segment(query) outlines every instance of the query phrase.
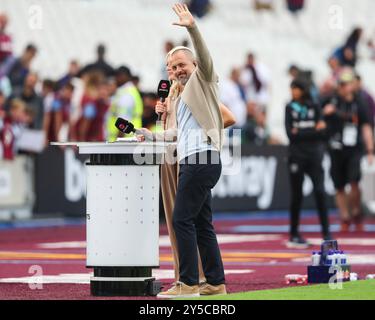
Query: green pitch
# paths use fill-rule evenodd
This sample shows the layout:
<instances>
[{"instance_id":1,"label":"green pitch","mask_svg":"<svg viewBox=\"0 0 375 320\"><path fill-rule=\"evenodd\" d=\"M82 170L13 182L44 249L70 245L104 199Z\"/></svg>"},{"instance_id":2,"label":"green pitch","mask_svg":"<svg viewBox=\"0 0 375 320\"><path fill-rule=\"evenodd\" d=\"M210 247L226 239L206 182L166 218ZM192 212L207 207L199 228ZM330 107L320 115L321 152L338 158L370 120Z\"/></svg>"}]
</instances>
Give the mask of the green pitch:
<instances>
[{"instance_id":1,"label":"green pitch","mask_svg":"<svg viewBox=\"0 0 375 320\"><path fill-rule=\"evenodd\" d=\"M355 281L342 283L342 289L331 289L328 284L308 285L302 285L298 286L294 285L288 288L254 291L230 294L220 296L202 297L198 298L201 300L375 300L375 280L363 280L361 281Z\"/></svg>"}]
</instances>

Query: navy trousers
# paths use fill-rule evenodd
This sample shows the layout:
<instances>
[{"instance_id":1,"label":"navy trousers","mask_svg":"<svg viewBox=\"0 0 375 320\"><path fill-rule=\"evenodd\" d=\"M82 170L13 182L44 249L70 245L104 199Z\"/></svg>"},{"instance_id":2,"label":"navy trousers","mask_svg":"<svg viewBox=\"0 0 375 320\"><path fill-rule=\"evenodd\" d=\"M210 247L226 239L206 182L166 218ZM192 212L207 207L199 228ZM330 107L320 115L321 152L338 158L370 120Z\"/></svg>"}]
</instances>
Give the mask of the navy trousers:
<instances>
[{"instance_id":1,"label":"navy trousers","mask_svg":"<svg viewBox=\"0 0 375 320\"><path fill-rule=\"evenodd\" d=\"M207 282L212 285L217 285L225 283L224 270L216 235L212 222L212 215L211 200L212 202L211 190L216 184L220 177L222 168L219 153L215 151L208 151L207 156L208 164L204 164L198 163L197 159L200 154L196 154L189 157L180 162L180 167L175 206L173 214L173 224L176 236L179 256L180 274L180 280L190 286L199 284L198 259L198 255L197 246L198 246L204 272Z\"/></svg>"}]
</instances>

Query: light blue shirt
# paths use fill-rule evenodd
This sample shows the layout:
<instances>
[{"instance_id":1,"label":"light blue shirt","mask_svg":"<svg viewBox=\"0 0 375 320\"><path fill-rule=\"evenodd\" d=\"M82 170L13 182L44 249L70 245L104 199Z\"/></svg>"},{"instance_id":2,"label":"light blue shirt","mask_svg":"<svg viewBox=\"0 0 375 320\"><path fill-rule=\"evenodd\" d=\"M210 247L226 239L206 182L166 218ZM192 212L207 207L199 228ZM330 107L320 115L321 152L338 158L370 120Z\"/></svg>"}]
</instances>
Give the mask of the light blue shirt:
<instances>
[{"instance_id":1,"label":"light blue shirt","mask_svg":"<svg viewBox=\"0 0 375 320\"><path fill-rule=\"evenodd\" d=\"M180 99L177 110L177 126L178 130L177 141L177 153L179 162L183 159L193 154L202 152L210 150L214 150L216 151L215 147L207 143L204 132L202 128L193 116L190 110L186 104Z\"/></svg>"}]
</instances>

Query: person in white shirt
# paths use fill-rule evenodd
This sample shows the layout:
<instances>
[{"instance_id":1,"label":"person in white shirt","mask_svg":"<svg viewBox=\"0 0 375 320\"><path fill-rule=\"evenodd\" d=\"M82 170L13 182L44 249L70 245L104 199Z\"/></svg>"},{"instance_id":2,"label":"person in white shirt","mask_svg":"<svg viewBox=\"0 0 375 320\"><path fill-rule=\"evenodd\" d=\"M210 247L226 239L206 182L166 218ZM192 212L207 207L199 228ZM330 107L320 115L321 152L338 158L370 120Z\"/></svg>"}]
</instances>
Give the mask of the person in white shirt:
<instances>
[{"instance_id":1,"label":"person in white shirt","mask_svg":"<svg viewBox=\"0 0 375 320\"><path fill-rule=\"evenodd\" d=\"M220 90L220 98L221 102L227 106L233 113L236 119L235 128L241 128L246 122L247 116L247 112L245 98L241 90L240 77L240 73L241 73L239 68L233 68L231 71L230 78L226 79L226 80L219 84Z\"/></svg>"},{"instance_id":2,"label":"person in white shirt","mask_svg":"<svg viewBox=\"0 0 375 320\"><path fill-rule=\"evenodd\" d=\"M269 102L270 98L269 92L270 74L269 69L263 64L255 61L255 57L253 53L248 53L246 64L243 69L241 73L240 80L245 89L247 102L254 102L260 106L267 106Z\"/></svg>"}]
</instances>

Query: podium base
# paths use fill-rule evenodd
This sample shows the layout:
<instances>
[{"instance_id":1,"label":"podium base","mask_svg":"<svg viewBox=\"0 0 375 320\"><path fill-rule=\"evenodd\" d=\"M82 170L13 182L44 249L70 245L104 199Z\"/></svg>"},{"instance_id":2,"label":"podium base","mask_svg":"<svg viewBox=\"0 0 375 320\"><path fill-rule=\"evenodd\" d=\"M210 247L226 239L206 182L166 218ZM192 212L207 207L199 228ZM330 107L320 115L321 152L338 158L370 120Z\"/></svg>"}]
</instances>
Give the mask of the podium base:
<instances>
[{"instance_id":1,"label":"podium base","mask_svg":"<svg viewBox=\"0 0 375 320\"><path fill-rule=\"evenodd\" d=\"M161 290L161 282L155 280L155 278L151 277L152 273L152 267L94 267L94 276L90 280L90 287L91 295L96 296L156 296Z\"/></svg>"}]
</instances>

